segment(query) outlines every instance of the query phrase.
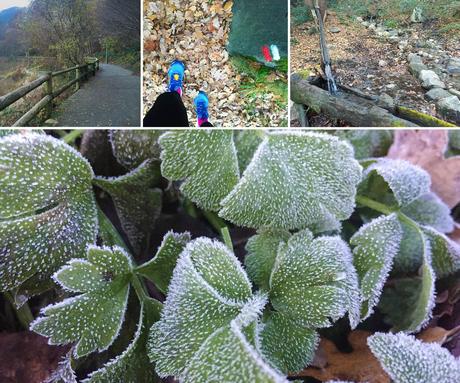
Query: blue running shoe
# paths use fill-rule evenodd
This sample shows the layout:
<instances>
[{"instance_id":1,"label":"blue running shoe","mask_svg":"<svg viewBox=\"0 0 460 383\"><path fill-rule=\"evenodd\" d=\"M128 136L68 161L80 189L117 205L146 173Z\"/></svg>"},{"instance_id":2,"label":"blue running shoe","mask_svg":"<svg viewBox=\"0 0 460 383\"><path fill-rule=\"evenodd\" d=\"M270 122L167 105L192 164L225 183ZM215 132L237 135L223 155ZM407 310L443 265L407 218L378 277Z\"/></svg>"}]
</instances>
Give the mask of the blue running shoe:
<instances>
[{"instance_id":1,"label":"blue running shoe","mask_svg":"<svg viewBox=\"0 0 460 383\"><path fill-rule=\"evenodd\" d=\"M185 65L180 60L174 60L171 64L168 73L169 80L168 91L171 92L178 92L182 96L182 89L185 69Z\"/></svg>"},{"instance_id":2,"label":"blue running shoe","mask_svg":"<svg viewBox=\"0 0 460 383\"><path fill-rule=\"evenodd\" d=\"M194 101L195 109L197 116L198 122L198 126L200 126L204 123L208 121L209 117L208 109L209 101L207 95L204 91L199 91L198 95L195 97Z\"/></svg>"}]
</instances>

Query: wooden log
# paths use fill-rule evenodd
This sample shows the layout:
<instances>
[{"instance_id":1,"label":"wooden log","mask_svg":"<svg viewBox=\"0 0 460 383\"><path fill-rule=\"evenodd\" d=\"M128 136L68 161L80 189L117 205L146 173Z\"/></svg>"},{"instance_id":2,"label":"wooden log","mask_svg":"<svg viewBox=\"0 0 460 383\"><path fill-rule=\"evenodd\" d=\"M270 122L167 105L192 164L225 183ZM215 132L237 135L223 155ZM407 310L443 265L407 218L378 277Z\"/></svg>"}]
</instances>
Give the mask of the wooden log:
<instances>
[{"instance_id":1,"label":"wooden log","mask_svg":"<svg viewBox=\"0 0 460 383\"><path fill-rule=\"evenodd\" d=\"M51 97L53 100L53 77L51 72L49 72L48 75L49 77L47 81L46 94L46 95ZM52 101L48 103L46 107L46 118L48 118L51 116L53 107L53 101L51 100Z\"/></svg>"},{"instance_id":2,"label":"wooden log","mask_svg":"<svg viewBox=\"0 0 460 383\"><path fill-rule=\"evenodd\" d=\"M75 86L75 91L78 91L80 88L80 68L78 67L76 68L75 79L76 79Z\"/></svg>"},{"instance_id":3,"label":"wooden log","mask_svg":"<svg viewBox=\"0 0 460 383\"><path fill-rule=\"evenodd\" d=\"M341 93L337 96L332 96L326 91L316 86L312 85L297 74L291 75L291 99L296 103L306 105L318 113L323 113L333 119L345 120L353 126L360 127L418 127L415 123L395 116L387 110L377 106L372 101L364 99L353 94Z\"/></svg>"},{"instance_id":4,"label":"wooden log","mask_svg":"<svg viewBox=\"0 0 460 383\"><path fill-rule=\"evenodd\" d=\"M40 86L49 79L49 75L47 74L35 80L30 83L23 86L1 97L0 98L0 111L1 111L29 93Z\"/></svg>"},{"instance_id":5,"label":"wooden log","mask_svg":"<svg viewBox=\"0 0 460 383\"><path fill-rule=\"evenodd\" d=\"M48 95L43 98L36 104L32 108L32 109L22 116L13 126L14 127L23 127L27 125L40 111L42 109L49 103L53 101L53 97Z\"/></svg>"},{"instance_id":6,"label":"wooden log","mask_svg":"<svg viewBox=\"0 0 460 383\"><path fill-rule=\"evenodd\" d=\"M396 106L396 113L399 117L410 120L416 123L420 126L427 127L457 127L455 125L443 120L412 109L400 106Z\"/></svg>"}]
</instances>

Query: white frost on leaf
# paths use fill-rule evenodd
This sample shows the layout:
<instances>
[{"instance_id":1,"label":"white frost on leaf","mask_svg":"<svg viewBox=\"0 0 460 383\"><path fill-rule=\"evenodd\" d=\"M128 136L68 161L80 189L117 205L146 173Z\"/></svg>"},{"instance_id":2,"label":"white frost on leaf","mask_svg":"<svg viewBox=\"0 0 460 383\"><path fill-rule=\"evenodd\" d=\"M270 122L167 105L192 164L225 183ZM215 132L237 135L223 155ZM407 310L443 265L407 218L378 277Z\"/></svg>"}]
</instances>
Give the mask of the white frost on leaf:
<instances>
[{"instance_id":1,"label":"white frost on leaf","mask_svg":"<svg viewBox=\"0 0 460 383\"><path fill-rule=\"evenodd\" d=\"M68 291L83 293L67 299L62 302L45 307L41 312L43 316L40 317L31 324L31 330L49 338L49 343L54 346L78 341L74 353L77 358L84 356L94 351L104 351L111 345L118 335L124 318L129 292L129 285L132 269L132 262L129 256L123 249L116 247L112 249L89 246L87 260L72 260L54 275L55 281Z\"/></svg>"},{"instance_id":2,"label":"white frost on leaf","mask_svg":"<svg viewBox=\"0 0 460 383\"><path fill-rule=\"evenodd\" d=\"M360 321L360 295L357 275L352 262L352 255L346 243L338 237L321 237L314 239L312 234L307 229L293 235L287 243L280 245L277 258L270 279L270 302L277 311L294 318L304 326L313 328L330 326L332 321L339 319L348 312L351 326L354 329Z\"/></svg>"},{"instance_id":3,"label":"white frost on leaf","mask_svg":"<svg viewBox=\"0 0 460 383\"><path fill-rule=\"evenodd\" d=\"M395 383L455 383L460 381L460 361L450 354L448 350L435 343L424 343L412 336L401 333L391 334L376 333L368 338L368 344L372 352L379 361L384 369Z\"/></svg>"},{"instance_id":4,"label":"white frost on leaf","mask_svg":"<svg viewBox=\"0 0 460 383\"><path fill-rule=\"evenodd\" d=\"M348 219L354 210L357 185L361 178L362 168L354 158L352 147L344 141L326 134L299 132L269 132L261 144L238 184L222 202L222 209L218 215L240 226L256 228L268 227L291 230L307 228L326 221Z\"/></svg>"},{"instance_id":5,"label":"white frost on leaf","mask_svg":"<svg viewBox=\"0 0 460 383\"><path fill-rule=\"evenodd\" d=\"M351 238L350 243L353 247L354 263L356 269L359 277L362 303L361 314L363 320L370 316L378 302L384 286L392 267L394 258L398 253L402 236L402 229L396 214L392 214L388 216L383 216L373 220L360 228L358 232Z\"/></svg>"},{"instance_id":6,"label":"white frost on leaf","mask_svg":"<svg viewBox=\"0 0 460 383\"><path fill-rule=\"evenodd\" d=\"M184 382L194 382L217 381L224 382L285 381L264 362L246 338L244 331L259 317L267 301L266 296L260 295L253 296L252 287L244 271L236 258L224 244L205 238L199 238L189 243L180 256L172 278L160 320L152 326L149 343L149 356L156 366L156 371L161 377L174 376Z\"/></svg>"},{"instance_id":7,"label":"white frost on leaf","mask_svg":"<svg viewBox=\"0 0 460 383\"><path fill-rule=\"evenodd\" d=\"M168 132L161 136L159 141L162 149L161 157L162 161L161 168L163 176L172 181L183 181L180 189L183 194L203 209L216 211L219 209L221 200L232 190L239 180L239 172L237 154L233 139L233 132L229 130L184 130Z\"/></svg>"},{"instance_id":8,"label":"white frost on leaf","mask_svg":"<svg viewBox=\"0 0 460 383\"><path fill-rule=\"evenodd\" d=\"M0 291L11 290L17 287L27 280L39 274L41 279L45 280L70 259L85 257L87 245L95 242L97 230L97 212L91 182L94 175L89 163L75 150L61 141L46 135L32 134L17 134L0 138L0 188L1 192L0 209Z\"/></svg>"}]
</instances>

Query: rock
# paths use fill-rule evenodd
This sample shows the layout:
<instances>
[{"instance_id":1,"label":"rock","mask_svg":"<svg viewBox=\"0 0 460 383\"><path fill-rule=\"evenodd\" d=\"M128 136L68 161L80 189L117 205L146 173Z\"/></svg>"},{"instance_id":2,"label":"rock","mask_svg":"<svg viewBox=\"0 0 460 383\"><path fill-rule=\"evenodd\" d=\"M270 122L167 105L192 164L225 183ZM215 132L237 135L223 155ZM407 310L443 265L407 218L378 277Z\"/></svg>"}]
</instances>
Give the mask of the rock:
<instances>
[{"instance_id":1,"label":"rock","mask_svg":"<svg viewBox=\"0 0 460 383\"><path fill-rule=\"evenodd\" d=\"M378 102L377 103L378 106L388 110L393 110L395 105L394 99L389 95L386 93L382 93L379 98Z\"/></svg>"},{"instance_id":2,"label":"rock","mask_svg":"<svg viewBox=\"0 0 460 383\"><path fill-rule=\"evenodd\" d=\"M358 16L357 18L356 16L356 21L359 22L363 23L362 22L364 21L362 17Z\"/></svg>"},{"instance_id":3,"label":"rock","mask_svg":"<svg viewBox=\"0 0 460 383\"><path fill-rule=\"evenodd\" d=\"M333 33L337 33L341 32L341 29L335 26L333 28L332 26L329 30L329 32Z\"/></svg>"},{"instance_id":4,"label":"rock","mask_svg":"<svg viewBox=\"0 0 460 383\"><path fill-rule=\"evenodd\" d=\"M45 126L48 127L57 127L59 123L57 120L53 119L49 118L51 119L47 119L44 123Z\"/></svg>"},{"instance_id":5,"label":"rock","mask_svg":"<svg viewBox=\"0 0 460 383\"><path fill-rule=\"evenodd\" d=\"M423 70L428 70L428 67L421 62L416 61L412 61L409 65L409 70L411 74L417 77L419 77L420 72Z\"/></svg>"},{"instance_id":6,"label":"rock","mask_svg":"<svg viewBox=\"0 0 460 383\"><path fill-rule=\"evenodd\" d=\"M399 36L399 32L396 30L391 30L389 31L388 31L390 39L391 38L397 38Z\"/></svg>"},{"instance_id":7,"label":"rock","mask_svg":"<svg viewBox=\"0 0 460 383\"><path fill-rule=\"evenodd\" d=\"M387 89L392 90L396 88L396 84L392 83L388 84L386 86Z\"/></svg>"},{"instance_id":8,"label":"rock","mask_svg":"<svg viewBox=\"0 0 460 383\"><path fill-rule=\"evenodd\" d=\"M432 101L436 101L452 96L452 94L445 90L440 88L434 88L427 92L425 96L428 100Z\"/></svg>"},{"instance_id":9,"label":"rock","mask_svg":"<svg viewBox=\"0 0 460 383\"><path fill-rule=\"evenodd\" d=\"M422 8L418 7L416 7L413 11L413 12L410 19L412 23L422 23L425 21L425 17L423 16L423 12Z\"/></svg>"},{"instance_id":10,"label":"rock","mask_svg":"<svg viewBox=\"0 0 460 383\"><path fill-rule=\"evenodd\" d=\"M449 88L451 89L448 89L449 93L450 93L460 98L460 91L453 88Z\"/></svg>"},{"instance_id":11,"label":"rock","mask_svg":"<svg viewBox=\"0 0 460 383\"><path fill-rule=\"evenodd\" d=\"M439 88L446 88L446 87L445 83L441 81L439 77L434 71L430 70L421 70L419 74L419 78L422 82L422 87L426 89Z\"/></svg>"},{"instance_id":12,"label":"rock","mask_svg":"<svg viewBox=\"0 0 460 383\"><path fill-rule=\"evenodd\" d=\"M376 25L374 23L370 23L368 27L369 29L374 30L376 29Z\"/></svg>"},{"instance_id":13,"label":"rock","mask_svg":"<svg viewBox=\"0 0 460 383\"><path fill-rule=\"evenodd\" d=\"M407 40L404 40L400 41L398 45L398 49L403 50L407 48L409 43Z\"/></svg>"},{"instance_id":14,"label":"rock","mask_svg":"<svg viewBox=\"0 0 460 383\"><path fill-rule=\"evenodd\" d=\"M364 22L361 22L361 26L362 25L367 28L370 26L370 23L366 21L362 21Z\"/></svg>"},{"instance_id":15,"label":"rock","mask_svg":"<svg viewBox=\"0 0 460 383\"><path fill-rule=\"evenodd\" d=\"M423 63L423 62L422 58L417 54L411 53L408 55L408 59L410 63L411 62Z\"/></svg>"},{"instance_id":16,"label":"rock","mask_svg":"<svg viewBox=\"0 0 460 383\"><path fill-rule=\"evenodd\" d=\"M452 58L451 58L448 63L447 66L447 72L451 75L456 76L460 76L460 59Z\"/></svg>"},{"instance_id":17,"label":"rock","mask_svg":"<svg viewBox=\"0 0 460 383\"><path fill-rule=\"evenodd\" d=\"M449 97L442 99L437 102L436 107L438 114L443 118L447 120L452 121L457 124L460 124L460 101L458 97L453 95Z\"/></svg>"},{"instance_id":18,"label":"rock","mask_svg":"<svg viewBox=\"0 0 460 383\"><path fill-rule=\"evenodd\" d=\"M380 60L378 64L380 67L386 67L388 65L387 61L383 60Z\"/></svg>"}]
</instances>

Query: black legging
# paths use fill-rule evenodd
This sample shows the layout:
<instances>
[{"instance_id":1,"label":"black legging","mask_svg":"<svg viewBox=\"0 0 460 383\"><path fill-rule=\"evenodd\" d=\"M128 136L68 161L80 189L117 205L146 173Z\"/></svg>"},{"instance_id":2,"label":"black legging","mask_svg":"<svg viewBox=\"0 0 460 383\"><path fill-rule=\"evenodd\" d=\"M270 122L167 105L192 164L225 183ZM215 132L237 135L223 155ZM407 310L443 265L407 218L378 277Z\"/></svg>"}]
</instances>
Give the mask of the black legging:
<instances>
[{"instance_id":1,"label":"black legging","mask_svg":"<svg viewBox=\"0 0 460 383\"><path fill-rule=\"evenodd\" d=\"M156 100L152 108L148 112L144 118L143 123L143 127L189 127L189 123L187 115L187 112L181 97L178 92L167 92L160 95ZM213 126L210 122L206 122L201 125L201 127L211 127Z\"/></svg>"}]
</instances>

